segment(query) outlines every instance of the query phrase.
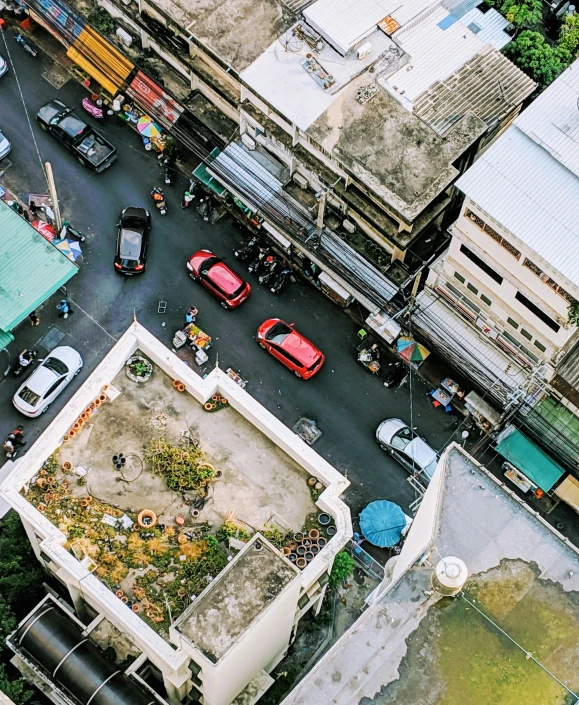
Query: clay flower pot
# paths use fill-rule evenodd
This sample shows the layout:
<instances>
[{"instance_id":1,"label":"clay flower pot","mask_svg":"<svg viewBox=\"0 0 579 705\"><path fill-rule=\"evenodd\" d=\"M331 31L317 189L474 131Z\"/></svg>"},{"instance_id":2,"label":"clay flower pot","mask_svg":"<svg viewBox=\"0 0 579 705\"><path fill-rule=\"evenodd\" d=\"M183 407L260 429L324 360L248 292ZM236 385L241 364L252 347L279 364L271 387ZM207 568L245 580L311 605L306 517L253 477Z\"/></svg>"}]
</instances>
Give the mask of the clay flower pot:
<instances>
[{"instance_id":1,"label":"clay flower pot","mask_svg":"<svg viewBox=\"0 0 579 705\"><path fill-rule=\"evenodd\" d=\"M306 559L303 557L298 557L295 564L300 569L302 569L306 567L307 563Z\"/></svg>"},{"instance_id":2,"label":"clay flower pot","mask_svg":"<svg viewBox=\"0 0 579 705\"><path fill-rule=\"evenodd\" d=\"M294 536L295 541L298 543L302 542L304 538L304 534L301 532L296 532Z\"/></svg>"},{"instance_id":3,"label":"clay flower pot","mask_svg":"<svg viewBox=\"0 0 579 705\"><path fill-rule=\"evenodd\" d=\"M308 535L311 540L317 540L319 537L319 531L316 529L311 529Z\"/></svg>"},{"instance_id":4,"label":"clay flower pot","mask_svg":"<svg viewBox=\"0 0 579 705\"><path fill-rule=\"evenodd\" d=\"M305 553L304 557L309 564L315 557L314 555L311 551L309 551Z\"/></svg>"},{"instance_id":5,"label":"clay flower pot","mask_svg":"<svg viewBox=\"0 0 579 705\"><path fill-rule=\"evenodd\" d=\"M308 479L307 483L309 487L314 487L318 481L316 477L313 476Z\"/></svg>"},{"instance_id":6,"label":"clay flower pot","mask_svg":"<svg viewBox=\"0 0 579 705\"><path fill-rule=\"evenodd\" d=\"M138 613L140 609L140 608L139 604L135 603L134 603L131 608L134 613Z\"/></svg>"},{"instance_id":7,"label":"clay flower pot","mask_svg":"<svg viewBox=\"0 0 579 705\"><path fill-rule=\"evenodd\" d=\"M72 470L72 464L68 461L67 461L62 464L62 469L66 472L70 472L68 471Z\"/></svg>"},{"instance_id":8,"label":"clay flower pot","mask_svg":"<svg viewBox=\"0 0 579 705\"><path fill-rule=\"evenodd\" d=\"M322 526L327 526L331 523L331 518L329 514L325 513L320 513L318 516L318 523Z\"/></svg>"},{"instance_id":9,"label":"clay flower pot","mask_svg":"<svg viewBox=\"0 0 579 705\"><path fill-rule=\"evenodd\" d=\"M124 594L123 590L120 589L115 592L116 597L120 599L121 598L122 598Z\"/></svg>"},{"instance_id":10,"label":"clay flower pot","mask_svg":"<svg viewBox=\"0 0 579 705\"><path fill-rule=\"evenodd\" d=\"M323 537L320 536L320 537L317 542L318 548L321 549L327 544L327 539Z\"/></svg>"},{"instance_id":11,"label":"clay flower pot","mask_svg":"<svg viewBox=\"0 0 579 705\"><path fill-rule=\"evenodd\" d=\"M179 383L176 388L178 392L184 392L186 388L184 384L183 383Z\"/></svg>"},{"instance_id":12,"label":"clay flower pot","mask_svg":"<svg viewBox=\"0 0 579 705\"><path fill-rule=\"evenodd\" d=\"M138 525L144 528L152 528L157 522L157 517L156 513L151 510L147 509L143 509L138 515L137 520Z\"/></svg>"},{"instance_id":13,"label":"clay flower pot","mask_svg":"<svg viewBox=\"0 0 579 705\"><path fill-rule=\"evenodd\" d=\"M101 394L99 397L99 401L100 399L101 403L105 401L106 401L107 398L105 394Z\"/></svg>"},{"instance_id":14,"label":"clay flower pot","mask_svg":"<svg viewBox=\"0 0 579 705\"><path fill-rule=\"evenodd\" d=\"M297 544L298 545L296 541L290 541L288 545L290 549L290 551L295 552L297 548Z\"/></svg>"},{"instance_id":15,"label":"clay flower pot","mask_svg":"<svg viewBox=\"0 0 579 705\"><path fill-rule=\"evenodd\" d=\"M289 556L289 555L291 552L290 548L288 546L284 546L282 549L282 554L285 556Z\"/></svg>"}]
</instances>

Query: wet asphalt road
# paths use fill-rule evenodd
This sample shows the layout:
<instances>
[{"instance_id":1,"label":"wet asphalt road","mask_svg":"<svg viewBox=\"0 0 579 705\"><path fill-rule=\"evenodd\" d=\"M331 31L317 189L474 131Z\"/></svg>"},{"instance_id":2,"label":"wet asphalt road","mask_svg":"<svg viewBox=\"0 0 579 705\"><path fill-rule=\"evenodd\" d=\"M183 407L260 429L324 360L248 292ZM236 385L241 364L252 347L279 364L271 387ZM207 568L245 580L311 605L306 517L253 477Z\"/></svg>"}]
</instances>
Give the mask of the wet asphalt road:
<instances>
[{"instance_id":1,"label":"wet asphalt road","mask_svg":"<svg viewBox=\"0 0 579 705\"><path fill-rule=\"evenodd\" d=\"M248 391L291 428L302 415L315 419L323 433L314 448L348 477L352 484L345 497L355 517L367 502L382 497L406 506L415 498L404 469L378 448L373 436L378 423L387 417L400 417L409 423L412 398L414 424L431 445L440 449L451 437L458 420L432 408L426 396L427 389L418 378L396 390L389 390L356 363L357 325L309 283L299 280L277 298L258 284L254 275L247 275L253 287L252 297L237 311L228 312L187 277L185 264L191 252L204 246L223 256L243 274L245 266L235 261L231 250L241 241L241 233L226 218L211 226L203 222L195 212L182 212L178 204L186 181L166 189L169 214L164 218L154 213L147 271L142 277L127 278L117 275L112 266L116 224L120 210L129 205L151 208L150 189L162 181L156 158L145 151L138 136L118 119L112 117L101 131L118 148L119 156L115 164L103 174L93 174L78 164L70 153L37 127L34 117L38 109L53 96L77 108L86 93L72 79L57 90L41 75L50 65L46 57L34 61L6 34L41 159L52 163L64 216L89 236L83 246L84 265L69 284L68 295L77 305L76 314L65 321L56 318L56 295L40 309L41 325L33 330L26 321L16 332L16 341L8 349L13 358L21 349L42 343L45 335L63 335L59 343L73 345L85 358L85 369L40 420L25 420L13 410L10 400L21 380L9 377L0 384L0 434L3 438L18 423L23 423L30 443L37 437L137 314L137 319L169 346L174 330L181 325L185 310L194 303L200 310L198 322L214 339L212 361L217 352L222 369L231 365L249 379ZM46 192L43 174L13 70L0 80L0 129L14 144L7 163L0 161L0 182L21 195ZM298 379L257 346L254 339L256 327L269 316L296 322L296 327L325 351L326 365L317 376L306 382ZM168 302L167 312L160 316L156 310L160 299ZM0 55L7 55L0 38Z\"/></svg>"}]
</instances>

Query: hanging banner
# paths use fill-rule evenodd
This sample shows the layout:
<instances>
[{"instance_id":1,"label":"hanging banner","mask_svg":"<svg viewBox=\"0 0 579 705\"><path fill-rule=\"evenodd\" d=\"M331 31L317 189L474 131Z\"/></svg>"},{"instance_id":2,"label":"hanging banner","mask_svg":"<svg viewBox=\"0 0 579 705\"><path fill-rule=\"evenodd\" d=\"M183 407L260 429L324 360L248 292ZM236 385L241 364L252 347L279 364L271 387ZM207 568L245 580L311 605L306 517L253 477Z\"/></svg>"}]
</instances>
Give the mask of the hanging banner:
<instances>
[{"instance_id":1,"label":"hanging banner","mask_svg":"<svg viewBox=\"0 0 579 705\"><path fill-rule=\"evenodd\" d=\"M92 77L100 83L113 97L124 83L135 66L106 40L90 27L85 27L67 54L71 59Z\"/></svg>"},{"instance_id":2,"label":"hanging banner","mask_svg":"<svg viewBox=\"0 0 579 705\"><path fill-rule=\"evenodd\" d=\"M185 109L166 93L162 88L140 71L139 70L126 91L144 111L168 129L175 123Z\"/></svg>"},{"instance_id":3,"label":"hanging banner","mask_svg":"<svg viewBox=\"0 0 579 705\"><path fill-rule=\"evenodd\" d=\"M72 45L79 36L86 24L84 19L77 14L61 0L25 0L25 6L31 10L35 20L39 21L48 31L67 46Z\"/></svg>"}]
</instances>

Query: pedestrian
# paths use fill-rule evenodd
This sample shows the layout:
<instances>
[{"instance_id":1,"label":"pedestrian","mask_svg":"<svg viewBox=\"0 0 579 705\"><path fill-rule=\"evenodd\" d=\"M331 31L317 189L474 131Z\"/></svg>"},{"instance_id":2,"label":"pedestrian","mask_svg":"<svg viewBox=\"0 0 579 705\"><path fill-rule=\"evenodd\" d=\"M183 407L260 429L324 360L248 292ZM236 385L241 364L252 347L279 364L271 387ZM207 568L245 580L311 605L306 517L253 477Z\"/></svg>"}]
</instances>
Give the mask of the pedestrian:
<instances>
[{"instance_id":1,"label":"pedestrian","mask_svg":"<svg viewBox=\"0 0 579 705\"><path fill-rule=\"evenodd\" d=\"M18 446L20 447L26 445L26 441L23 440L23 426L19 425L9 435L7 440L11 442L15 447Z\"/></svg>"},{"instance_id":2,"label":"pedestrian","mask_svg":"<svg viewBox=\"0 0 579 705\"><path fill-rule=\"evenodd\" d=\"M27 210L24 210L22 216L23 214L24 219L28 222L30 222L30 218L29 213Z\"/></svg>"},{"instance_id":3,"label":"pedestrian","mask_svg":"<svg viewBox=\"0 0 579 705\"><path fill-rule=\"evenodd\" d=\"M40 323L40 319L36 313L36 311L32 311L28 316L32 326L38 326Z\"/></svg>"},{"instance_id":4,"label":"pedestrian","mask_svg":"<svg viewBox=\"0 0 579 705\"><path fill-rule=\"evenodd\" d=\"M74 312L71 308L69 303L65 298L58 303L56 307L60 312L58 315L62 318L66 318Z\"/></svg>"},{"instance_id":5,"label":"pedestrian","mask_svg":"<svg viewBox=\"0 0 579 705\"><path fill-rule=\"evenodd\" d=\"M185 191L181 204L181 208L183 209L187 209L194 198L190 191Z\"/></svg>"},{"instance_id":6,"label":"pedestrian","mask_svg":"<svg viewBox=\"0 0 579 705\"><path fill-rule=\"evenodd\" d=\"M194 322L195 322L198 311L196 307L192 306L188 309L188 310L185 315L185 325L188 325Z\"/></svg>"},{"instance_id":7,"label":"pedestrian","mask_svg":"<svg viewBox=\"0 0 579 705\"><path fill-rule=\"evenodd\" d=\"M34 201L30 201L29 205L29 209L31 213L35 218L37 214L37 207Z\"/></svg>"}]
</instances>

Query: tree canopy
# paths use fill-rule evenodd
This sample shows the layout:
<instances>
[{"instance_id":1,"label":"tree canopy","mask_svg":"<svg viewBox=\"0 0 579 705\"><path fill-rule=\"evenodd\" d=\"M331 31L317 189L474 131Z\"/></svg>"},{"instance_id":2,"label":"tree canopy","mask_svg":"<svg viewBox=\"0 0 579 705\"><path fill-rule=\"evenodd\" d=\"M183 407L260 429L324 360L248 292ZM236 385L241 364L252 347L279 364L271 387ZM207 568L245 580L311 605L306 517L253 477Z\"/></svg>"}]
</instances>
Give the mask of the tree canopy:
<instances>
[{"instance_id":1,"label":"tree canopy","mask_svg":"<svg viewBox=\"0 0 579 705\"><path fill-rule=\"evenodd\" d=\"M562 49L569 52L572 61L573 60L579 57L579 16L576 12L575 14L566 16L563 21L558 42L558 46Z\"/></svg>"},{"instance_id":2,"label":"tree canopy","mask_svg":"<svg viewBox=\"0 0 579 705\"><path fill-rule=\"evenodd\" d=\"M539 32L525 30L517 37L503 50L505 55L511 59L515 64L541 86L545 86L551 83L567 66L571 60L570 52L560 46L552 47Z\"/></svg>"}]
</instances>

